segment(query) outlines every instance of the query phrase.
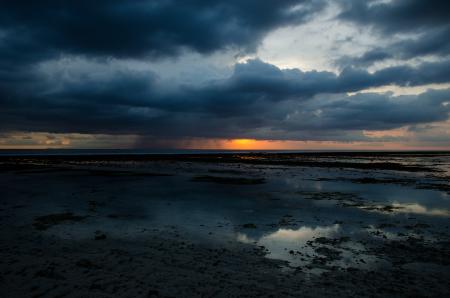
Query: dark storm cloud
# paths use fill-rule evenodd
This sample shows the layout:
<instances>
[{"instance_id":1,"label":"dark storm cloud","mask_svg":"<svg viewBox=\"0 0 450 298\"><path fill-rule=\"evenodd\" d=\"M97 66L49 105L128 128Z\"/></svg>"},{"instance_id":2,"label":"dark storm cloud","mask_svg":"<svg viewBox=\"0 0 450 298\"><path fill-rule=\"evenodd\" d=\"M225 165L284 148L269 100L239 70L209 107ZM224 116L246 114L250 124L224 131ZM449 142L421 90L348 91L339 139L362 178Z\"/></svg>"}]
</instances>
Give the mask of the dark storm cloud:
<instances>
[{"instance_id":1,"label":"dark storm cloud","mask_svg":"<svg viewBox=\"0 0 450 298\"><path fill-rule=\"evenodd\" d=\"M431 28L438 28L442 26L448 26L450 18L450 2L446 0L397 0L386 2L350 0L342 0L343 9L338 18L357 23L364 26L371 26L381 31L386 34L390 34L410 32L416 33Z\"/></svg>"},{"instance_id":2,"label":"dark storm cloud","mask_svg":"<svg viewBox=\"0 0 450 298\"><path fill-rule=\"evenodd\" d=\"M0 95L5 94L5 85L17 90L22 89L21 82L31 80L30 68L40 62L68 55L77 55L96 58L103 57L135 58L150 57L157 59L163 56L176 56L185 48L201 53L208 53L232 47L245 51L254 51L263 36L278 27L302 23L323 7L325 1L284 0L280 1L236 0L227 1L195 0L178 1L172 0L102 0L93 2L88 0L68 1L49 0L37 1L16 0L2 2L0 10Z\"/></svg>"},{"instance_id":3,"label":"dark storm cloud","mask_svg":"<svg viewBox=\"0 0 450 298\"><path fill-rule=\"evenodd\" d=\"M98 85L88 81L80 81L78 85L66 85L56 94L47 90L54 90L55 86L43 86L41 79L35 74L34 69L39 62L56 59L61 56L76 55L98 59L102 57L137 58L146 56L158 59L162 56L176 56L185 48L201 53L208 53L233 47L243 51L254 51L263 36L272 30L283 26L301 24L324 6L324 1L284 0L280 1L238 0L223 1L203 0L188 0L184 1L166 0L102 0L93 2L88 0L68 1L47 0L39 1L16 0L18 1L2 1L0 12L0 101L2 105L16 105L22 107L25 115L28 107L34 107L37 103L41 105L38 110L42 110L48 105L69 106L76 102L84 107L91 98L95 105L102 101L113 105L123 101L126 106L151 95L151 83L148 77L130 77L130 73L117 76L109 81ZM70 107L76 111L78 106Z\"/></svg>"},{"instance_id":4,"label":"dark storm cloud","mask_svg":"<svg viewBox=\"0 0 450 298\"><path fill-rule=\"evenodd\" d=\"M337 64L342 66L346 65L369 66L375 62L387 59L406 60L424 56L431 56L444 57L450 55L450 2L442 0L433 0L429 1L415 0L398 0L385 3L379 3L372 1L342 0L343 10L338 16L339 19L351 22L364 27L369 27L386 38L391 38L396 34L413 34L414 36L390 43L381 47L371 49L359 57L343 57L337 60Z\"/></svg>"},{"instance_id":5,"label":"dark storm cloud","mask_svg":"<svg viewBox=\"0 0 450 298\"><path fill-rule=\"evenodd\" d=\"M228 116L257 113L260 107L257 103L262 102L272 105L281 101L293 99L299 101L303 101L322 93L333 93L354 92L369 88L388 85L407 86L418 86L426 84L450 82L450 60L437 63L424 63L416 67L406 66L389 67L373 73L357 68L346 68L338 75L332 72L322 71L310 71L304 72L298 69L290 69L282 70L274 66L257 59L250 60L245 63L237 64L231 77L225 80L213 82L202 88L192 89L184 89L182 93L164 101L162 105L158 106L175 111L188 110L212 113L217 115Z\"/></svg>"},{"instance_id":6,"label":"dark storm cloud","mask_svg":"<svg viewBox=\"0 0 450 298\"><path fill-rule=\"evenodd\" d=\"M414 95L394 96L390 93L379 94L377 93L361 93L350 96L341 96L329 101L318 100L317 102L308 102L302 113L309 113L306 128L351 129L379 130L397 128L406 125L434 122L447 120L450 109L450 89L445 90L430 90L418 95ZM301 123L298 127L305 125L305 123Z\"/></svg>"},{"instance_id":7,"label":"dark storm cloud","mask_svg":"<svg viewBox=\"0 0 450 298\"><path fill-rule=\"evenodd\" d=\"M67 79L58 72L47 79L38 74L29 83L23 82L21 90L0 98L0 106L3 116L0 120L0 128L5 131L33 131L126 134L134 134L181 137L219 137L302 138L319 139L325 136L330 137L330 131L346 131L358 129L389 129L411 124L429 123L447 119L450 105L444 103L450 99L450 91L430 91L418 96L395 97L390 94L361 94L349 97L341 93L390 84L415 86L435 82L450 81L450 61L440 65L425 63L416 68L405 66L388 68L372 73L358 69L347 69L337 75L331 72L303 71L296 69L281 69L258 60L250 60L246 63L237 64L233 74L227 79L214 81L197 88L183 86L169 90L161 89L156 74L149 72L143 72L105 67L105 74L93 76L86 75L90 70L72 73Z\"/></svg>"},{"instance_id":8,"label":"dark storm cloud","mask_svg":"<svg viewBox=\"0 0 450 298\"><path fill-rule=\"evenodd\" d=\"M360 94L349 96L344 94L382 86L418 86L435 83L450 83L449 30L445 1L395 1L385 4L369 4L363 1L346 1L339 19L373 27L379 34L418 33L413 37L395 41L388 47L376 47L359 58L347 57L340 73L294 69L282 69L257 59L236 64L230 77L197 85L185 85L181 82L163 82L156 72L124 66L130 58L134 63L147 58L154 62L166 57L176 57L186 49L203 55L230 48L244 52L254 51L266 34L280 27L300 24L322 9L325 1L286 0L282 1L236 0L223 1L191 0L181 1L167 0L105 1L24 1L3 2L0 11L0 132L23 131L28 132L134 134L168 137L257 138L290 139L359 140L366 137L353 131L397 128L407 125L427 124L448 119L450 90L428 91L420 95L399 97L388 94ZM415 66L404 65L392 66L371 72L361 67L385 59L406 60L431 54L441 58L436 62L423 62ZM59 65L66 58L70 63Z\"/></svg>"},{"instance_id":9,"label":"dark storm cloud","mask_svg":"<svg viewBox=\"0 0 450 298\"><path fill-rule=\"evenodd\" d=\"M130 1L114 0L101 0L93 2L88 0L68 1L46 0L40 1L17 0L2 2L0 13L0 34L2 42L1 55L14 59L14 54L26 59L39 59L61 53L123 57L150 56L168 56L177 54L182 48L189 48L202 53L207 53L233 46L249 51L253 51L263 36L269 31L282 26L298 24L307 19L324 6L323 1L283 0L279 1L237 0L222 1L210 0L134 0Z\"/></svg>"},{"instance_id":10,"label":"dark storm cloud","mask_svg":"<svg viewBox=\"0 0 450 298\"><path fill-rule=\"evenodd\" d=\"M376 62L382 61L386 59L407 60L419 57L427 56L444 57L450 55L450 25L448 28L442 29L431 30L414 38L410 38L395 42L386 46L372 49L366 52L362 55L358 57L345 56L338 59L336 63L340 66L354 65L360 67L366 67L371 65Z\"/></svg>"},{"instance_id":11,"label":"dark storm cloud","mask_svg":"<svg viewBox=\"0 0 450 298\"><path fill-rule=\"evenodd\" d=\"M400 66L388 67L372 73L362 69L349 67L344 69L340 74L324 71L308 71L304 72L298 69L288 69L282 70L273 65L257 60L250 60L245 63L237 64L233 74L229 79L211 84L201 90L191 91L195 94L194 98L199 98L203 101L214 103L214 107L218 110L218 113L223 112L223 108L235 107L240 111L246 104L261 100L275 102L291 99L300 100L305 100L321 93L334 93L353 92L369 88L388 85L407 86L417 86L426 84L450 82L450 60L437 63L422 63L416 67L406 66Z\"/></svg>"}]
</instances>

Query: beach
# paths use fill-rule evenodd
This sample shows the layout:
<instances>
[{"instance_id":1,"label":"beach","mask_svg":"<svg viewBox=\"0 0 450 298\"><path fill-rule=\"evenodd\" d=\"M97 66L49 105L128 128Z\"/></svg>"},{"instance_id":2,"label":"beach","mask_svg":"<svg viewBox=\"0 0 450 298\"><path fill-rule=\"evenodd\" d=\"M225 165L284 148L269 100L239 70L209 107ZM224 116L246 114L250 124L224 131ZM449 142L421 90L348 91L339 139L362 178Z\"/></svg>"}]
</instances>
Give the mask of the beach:
<instances>
[{"instance_id":1,"label":"beach","mask_svg":"<svg viewBox=\"0 0 450 298\"><path fill-rule=\"evenodd\" d=\"M0 297L331 297L444 297L450 294L450 152L370 152L270 153L233 152L229 153L150 154L104 154L0 155L0 232L2 240L0 246Z\"/></svg>"}]
</instances>

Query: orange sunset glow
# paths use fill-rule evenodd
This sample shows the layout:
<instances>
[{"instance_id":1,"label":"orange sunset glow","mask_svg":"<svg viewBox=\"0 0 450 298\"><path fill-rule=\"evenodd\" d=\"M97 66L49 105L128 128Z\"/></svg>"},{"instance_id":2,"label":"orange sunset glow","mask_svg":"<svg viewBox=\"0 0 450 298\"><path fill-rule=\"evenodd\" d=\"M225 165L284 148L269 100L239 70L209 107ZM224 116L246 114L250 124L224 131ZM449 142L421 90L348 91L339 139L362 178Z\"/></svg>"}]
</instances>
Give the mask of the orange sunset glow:
<instances>
[{"instance_id":1,"label":"orange sunset glow","mask_svg":"<svg viewBox=\"0 0 450 298\"><path fill-rule=\"evenodd\" d=\"M441 145L434 143L425 143L415 141L410 132L404 129L399 130L381 131L364 131L365 135L373 139L373 141L357 142L319 141L273 140L267 140L244 138L225 139L201 138L169 139L156 141L152 138L141 138L136 135L121 135L120 137L112 135L92 134L63 134L41 133L16 133L0 136L0 149L44 149L48 148L52 149L93 148L101 149L115 147L113 148L131 149L137 146L150 149L162 149L166 148L212 150L440 150L445 149L446 143ZM385 142L382 137L392 137L395 136L402 136L409 137L409 142L394 142L396 141Z\"/></svg>"}]
</instances>

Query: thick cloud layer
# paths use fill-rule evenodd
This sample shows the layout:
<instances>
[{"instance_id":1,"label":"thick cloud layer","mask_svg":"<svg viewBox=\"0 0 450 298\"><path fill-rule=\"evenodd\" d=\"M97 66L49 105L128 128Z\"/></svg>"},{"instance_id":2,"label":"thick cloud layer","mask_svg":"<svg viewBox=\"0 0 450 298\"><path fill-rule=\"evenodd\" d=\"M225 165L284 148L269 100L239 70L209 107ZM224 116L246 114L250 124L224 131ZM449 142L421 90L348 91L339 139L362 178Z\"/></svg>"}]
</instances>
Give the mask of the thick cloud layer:
<instances>
[{"instance_id":1,"label":"thick cloud layer","mask_svg":"<svg viewBox=\"0 0 450 298\"><path fill-rule=\"evenodd\" d=\"M390 39L394 36L403 35L407 37L389 44L387 47L380 47L369 50L364 54L358 57L344 57L337 62L342 65L350 64L362 66L368 66L375 62L387 59L407 60L423 56L433 56L444 57L450 55L450 2L445 0L433 0L429 1L415 0L399 0L384 2L370 1L342 0L343 10L338 16L339 19L357 24L358 26L371 28L375 32L381 35L385 38Z\"/></svg>"},{"instance_id":2,"label":"thick cloud layer","mask_svg":"<svg viewBox=\"0 0 450 298\"><path fill-rule=\"evenodd\" d=\"M372 26L386 34L394 34L398 33L411 32L415 33L419 31L448 25L450 17L450 3L445 0L416 0L370 1L348 0L343 0L344 10L340 13L339 18L358 23L364 26Z\"/></svg>"},{"instance_id":3,"label":"thick cloud layer","mask_svg":"<svg viewBox=\"0 0 450 298\"><path fill-rule=\"evenodd\" d=\"M175 0L97 1L18 1L3 3L0 12L0 133L18 132L32 132L140 135L163 137L251 138L305 140L367 140L362 131L384 130L435 123L448 120L450 109L450 89L430 90L414 95L396 96L392 93L360 93L368 89L387 86L408 87L450 83L449 11L447 1L337 1L342 11L335 13L339 21L369 28L379 37L402 36L373 47L360 56L343 56L337 59L341 67L339 72L315 70L305 71L298 68L281 68L256 58L235 64L230 75L196 84L187 84L182 81L166 81L151 65L163 60L181 58L187 51L206 56L221 51L231 51L238 56L256 51L265 35L282 27L303 24L322 12L328 1L285 0L280 1L233 0L229 1ZM384 60L396 61L370 72L366 67Z\"/></svg>"},{"instance_id":4,"label":"thick cloud layer","mask_svg":"<svg viewBox=\"0 0 450 298\"><path fill-rule=\"evenodd\" d=\"M358 57L354 57L344 56L337 61L339 66L344 66L351 65L359 67L366 67L378 62L388 59L403 60L407 60L427 56L448 57L450 54L450 27L432 30L430 32L422 33L418 37L405 39L391 43L388 47L378 47L370 50Z\"/></svg>"},{"instance_id":5,"label":"thick cloud layer","mask_svg":"<svg viewBox=\"0 0 450 298\"><path fill-rule=\"evenodd\" d=\"M450 62L440 65L426 63L417 67L392 67L373 73L360 70L348 69L339 74L313 71L303 72L298 69L283 70L259 60L250 60L245 63L237 64L231 77L223 80L210 82L201 87L191 88L184 86L170 90L161 89L154 73L133 71L109 65L105 62L98 62L89 68L70 73L55 72L52 76L37 73L29 85L23 83L25 92L17 92L1 98L0 106L4 114L0 121L0 127L6 131L23 131L32 128L36 131L65 132L138 134L183 137L205 137L228 138L236 136L266 138L321 138L321 130L326 136L331 131L364 129L369 130L391 129L411 124L427 123L446 120L449 110L450 90L431 91L415 96L396 97L391 94L358 94L350 97L343 93L388 84L407 85L411 86L440 81L450 81ZM311 131L317 132L310 136Z\"/></svg>"},{"instance_id":6,"label":"thick cloud layer","mask_svg":"<svg viewBox=\"0 0 450 298\"><path fill-rule=\"evenodd\" d=\"M174 55L186 47L202 53L207 53L233 46L248 51L253 51L263 36L269 31L282 26L299 24L307 19L324 6L322 1L284 0L280 1L236 0L223 1L211 0L133 0L129 1L115 0L102 0L93 2L88 0L67 1L47 0L42 1L16 0L3 2L0 12L0 23L4 44L1 50L2 56L25 51L28 59L57 54L61 52L73 54L112 56L119 57L154 56L163 56Z\"/></svg>"}]
</instances>

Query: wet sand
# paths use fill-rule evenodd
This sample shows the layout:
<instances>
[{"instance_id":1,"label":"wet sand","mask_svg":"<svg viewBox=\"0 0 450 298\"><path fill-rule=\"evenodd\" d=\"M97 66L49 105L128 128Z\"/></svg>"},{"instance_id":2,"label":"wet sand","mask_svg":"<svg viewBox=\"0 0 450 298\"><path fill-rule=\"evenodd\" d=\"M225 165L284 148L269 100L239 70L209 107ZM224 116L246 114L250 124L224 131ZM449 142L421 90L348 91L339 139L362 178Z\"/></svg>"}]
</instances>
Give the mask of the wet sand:
<instances>
[{"instance_id":1,"label":"wet sand","mask_svg":"<svg viewBox=\"0 0 450 298\"><path fill-rule=\"evenodd\" d=\"M239 154L55 156L0 157L0 181L2 192L0 204L0 245L0 297L235 297L239 296L284 297L367 297L444 297L450 295L450 154L444 152L424 153L400 153Z\"/></svg>"}]
</instances>

